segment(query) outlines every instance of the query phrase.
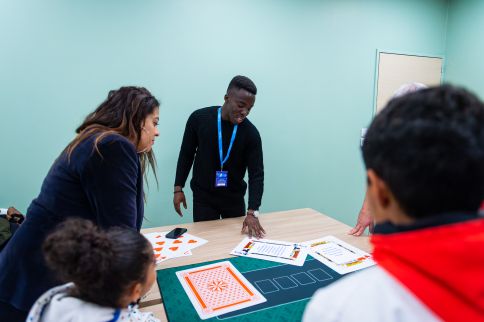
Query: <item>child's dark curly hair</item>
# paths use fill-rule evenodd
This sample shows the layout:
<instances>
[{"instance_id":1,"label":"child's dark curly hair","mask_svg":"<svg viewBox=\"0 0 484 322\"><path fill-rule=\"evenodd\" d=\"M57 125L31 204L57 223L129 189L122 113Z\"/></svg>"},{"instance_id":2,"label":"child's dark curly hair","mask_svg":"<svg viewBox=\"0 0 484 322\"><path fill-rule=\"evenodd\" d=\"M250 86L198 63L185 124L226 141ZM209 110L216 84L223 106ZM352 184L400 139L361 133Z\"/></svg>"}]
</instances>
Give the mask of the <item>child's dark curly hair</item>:
<instances>
[{"instance_id":1,"label":"child's dark curly hair","mask_svg":"<svg viewBox=\"0 0 484 322\"><path fill-rule=\"evenodd\" d=\"M47 237L43 245L43 249L47 265L58 273L58 277L64 281L72 282L76 285L75 295L82 299L102 306L119 307L120 300L130 286L137 282L144 282L148 268L153 261L153 251L150 242L141 234L134 230L115 227L108 230L102 230L89 221L75 218L67 220L59 225L57 229Z\"/></svg>"}]
</instances>

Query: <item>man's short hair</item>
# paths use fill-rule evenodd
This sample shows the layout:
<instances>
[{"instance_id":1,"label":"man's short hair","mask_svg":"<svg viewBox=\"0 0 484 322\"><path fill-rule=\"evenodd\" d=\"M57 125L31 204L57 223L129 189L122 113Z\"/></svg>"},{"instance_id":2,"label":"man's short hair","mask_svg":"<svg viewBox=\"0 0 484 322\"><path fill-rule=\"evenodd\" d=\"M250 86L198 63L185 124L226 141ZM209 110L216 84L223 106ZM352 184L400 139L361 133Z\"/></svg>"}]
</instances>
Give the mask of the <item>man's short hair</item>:
<instances>
[{"instance_id":1,"label":"man's short hair","mask_svg":"<svg viewBox=\"0 0 484 322\"><path fill-rule=\"evenodd\" d=\"M247 77L238 75L233 78L229 84L228 88L227 89L227 93L232 89L243 89L254 95L258 94L257 93L257 89L255 85L252 80L251 80Z\"/></svg>"},{"instance_id":2,"label":"man's short hair","mask_svg":"<svg viewBox=\"0 0 484 322\"><path fill-rule=\"evenodd\" d=\"M375 117L368 130L362 150L366 169L372 169L387 184L405 213L409 216L419 218L450 212L476 212L484 198L484 105L477 97L466 90L448 85L425 89L392 99L384 109Z\"/></svg>"}]
</instances>

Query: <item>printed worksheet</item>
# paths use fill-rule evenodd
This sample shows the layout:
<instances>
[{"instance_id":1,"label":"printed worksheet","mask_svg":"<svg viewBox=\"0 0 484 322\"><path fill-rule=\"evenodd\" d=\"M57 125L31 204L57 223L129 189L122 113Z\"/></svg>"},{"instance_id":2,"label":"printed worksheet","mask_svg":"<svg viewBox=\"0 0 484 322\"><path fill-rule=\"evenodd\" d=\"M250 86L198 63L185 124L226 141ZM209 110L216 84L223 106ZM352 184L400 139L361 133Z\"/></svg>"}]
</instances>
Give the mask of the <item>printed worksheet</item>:
<instances>
[{"instance_id":1,"label":"printed worksheet","mask_svg":"<svg viewBox=\"0 0 484 322\"><path fill-rule=\"evenodd\" d=\"M249 257L299 266L303 266L307 255L307 250L299 244L290 242L270 240L266 239L259 239L245 238L231 253L232 255Z\"/></svg>"},{"instance_id":2,"label":"printed worksheet","mask_svg":"<svg viewBox=\"0 0 484 322\"><path fill-rule=\"evenodd\" d=\"M193 305L202 320L213 317L265 302L266 300L250 282L228 261L225 261L176 272L178 278Z\"/></svg>"},{"instance_id":3,"label":"printed worksheet","mask_svg":"<svg viewBox=\"0 0 484 322\"><path fill-rule=\"evenodd\" d=\"M352 246L333 236L327 236L325 237L313 240L302 243L302 244L308 251L310 255L340 274L345 274L375 265L375 263L372 259L371 255L357 248Z\"/></svg>"}]
</instances>

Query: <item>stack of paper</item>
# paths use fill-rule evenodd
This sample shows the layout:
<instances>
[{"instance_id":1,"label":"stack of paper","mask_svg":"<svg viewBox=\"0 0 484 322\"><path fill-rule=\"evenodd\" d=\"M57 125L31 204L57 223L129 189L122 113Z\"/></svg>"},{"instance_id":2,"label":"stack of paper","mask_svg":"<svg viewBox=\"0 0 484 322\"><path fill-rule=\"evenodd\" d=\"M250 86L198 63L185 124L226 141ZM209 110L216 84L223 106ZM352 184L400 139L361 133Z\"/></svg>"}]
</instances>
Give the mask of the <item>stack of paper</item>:
<instances>
[{"instance_id":1,"label":"stack of paper","mask_svg":"<svg viewBox=\"0 0 484 322\"><path fill-rule=\"evenodd\" d=\"M154 253L158 264L166 260L173 258L192 255L191 250L204 244L207 243L207 240L186 233L176 239L165 238L165 235L169 232L152 232L154 233L143 234L151 243L153 247Z\"/></svg>"}]
</instances>

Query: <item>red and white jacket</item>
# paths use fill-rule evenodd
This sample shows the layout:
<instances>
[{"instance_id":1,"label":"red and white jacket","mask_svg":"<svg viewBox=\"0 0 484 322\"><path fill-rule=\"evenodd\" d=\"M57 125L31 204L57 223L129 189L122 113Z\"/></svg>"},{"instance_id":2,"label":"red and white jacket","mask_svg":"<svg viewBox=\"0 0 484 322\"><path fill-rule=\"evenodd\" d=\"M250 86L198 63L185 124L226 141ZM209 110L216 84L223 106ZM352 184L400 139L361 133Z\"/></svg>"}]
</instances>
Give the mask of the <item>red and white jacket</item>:
<instances>
[{"instance_id":1,"label":"red and white jacket","mask_svg":"<svg viewBox=\"0 0 484 322\"><path fill-rule=\"evenodd\" d=\"M370 238L374 247L373 256L378 265L350 275L331 285L316 292L305 311L303 321L443 321L484 321L484 218L469 221L389 234L375 234Z\"/></svg>"}]
</instances>

